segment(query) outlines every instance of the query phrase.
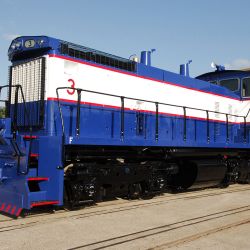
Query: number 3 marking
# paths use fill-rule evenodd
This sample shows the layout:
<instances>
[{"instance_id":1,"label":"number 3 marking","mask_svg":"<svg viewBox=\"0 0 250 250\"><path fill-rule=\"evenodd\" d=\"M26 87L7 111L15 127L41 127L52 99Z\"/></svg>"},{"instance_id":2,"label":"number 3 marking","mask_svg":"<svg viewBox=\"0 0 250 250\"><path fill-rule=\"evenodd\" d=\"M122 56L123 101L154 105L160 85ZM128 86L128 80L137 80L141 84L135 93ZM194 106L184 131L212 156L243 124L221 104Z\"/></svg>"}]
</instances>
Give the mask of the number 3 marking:
<instances>
[{"instance_id":1,"label":"number 3 marking","mask_svg":"<svg viewBox=\"0 0 250 250\"><path fill-rule=\"evenodd\" d=\"M73 79L69 79L68 82L72 83L70 87L73 88L75 88L75 83ZM75 93L75 89L70 89L72 90L67 90L67 92L69 95L73 95Z\"/></svg>"}]
</instances>

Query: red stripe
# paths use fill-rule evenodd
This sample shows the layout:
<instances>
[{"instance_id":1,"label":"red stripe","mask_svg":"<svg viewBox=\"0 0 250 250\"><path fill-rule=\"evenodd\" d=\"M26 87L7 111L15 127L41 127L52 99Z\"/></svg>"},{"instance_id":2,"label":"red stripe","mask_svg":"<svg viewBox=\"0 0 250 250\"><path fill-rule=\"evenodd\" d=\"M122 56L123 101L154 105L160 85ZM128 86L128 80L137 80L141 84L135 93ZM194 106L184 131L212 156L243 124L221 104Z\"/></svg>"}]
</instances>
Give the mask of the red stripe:
<instances>
[{"instance_id":1,"label":"red stripe","mask_svg":"<svg viewBox=\"0 0 250 250\"><path fill-rule=\"evenodd\" d=\"M19 208L15 215L18 217L20 214L22 210L22 208Z\"/></svg>"},{"instance_id":2,"label":"red stripe","mask_svg":"<svg viewBox=\"0 0 250 250\"><path fill-rule=\"evenodd\" d=\"M30 177L29 176L28 181L47 181L50 179L47 177Z\"/></svg>"},{"instance_id":3,"label":"red stripe","mask_svg":"<svg viewBox=\"0 0 250 250\"><path fill-rule=\"evenodd\" d=\"M16 208L16 207L17 206L14 206L11 211L12 216L15 212Z\"/></svg>"},{"instance_id":4,"label":"red stripe","mask_svg":"<svg viewBox=\"0 0 250 250\"><path fill-rule=\"evenodd\" d=\"M105 69L103 70L108 70L114 72L120 73L126 75L128 75L136 77L142 78L144 77L141 77L133 73L122 71L118 69L112 68L107 67L103 65L97 65L93 63L84 61L78 59L70 58L65 56L52 54L49 54L49 57L53 57L66 60L82 64L95 67L98 68ZM155 80L154 78L153 80Z\"/></svg>"},{"instance_id":5,"label":"red stripe","mask_svg":"<svg viewBox=\"0 0 250 250\"><path fill-rule=\"evenodd\" d=\"M6 207L5 212L7 212L11 209L11 205L10 204Z\"/></svg>"},{"instance_id":6,"label":"red stripe","mask_svg":"<svg viewBox=\"0 0 250 250\"><path fill-rule=\"evenodd\" d=\"M60 55L50 54L49 57L53 57L62 59L66 60L83 64L111 71L123 74L128 75L135 77L153 81L158 82L165 84L176 86L182 88L192 90L199 92L222 97L226 98L240 101L240 98L226 96L221 94L217 94L212 92L202 90L190 87L185 86L170 82L159 80L153 78L141 76L136 75L131 73L125 72L115 69L111 69L107 67L99 65L94 64L92 63L79 60Z\"/></svg>"},{"instance_id":7,"label":"red stripe","mask_svg":"<svg viewBox=\"0 0 250 250\"><path fill-rule=\"evenodd\" d=\"M36 139L37 137L38 136L34 136L24 135L23 138L26 139Z\"/></svg>"},{"instance_id":8,"label":"red stripe","mask_svg":"<svg viewBox=\"0 0 250 250\"><path fill-rule=\"evenodd\" d=\"M32 203L31 205L32 209L34 207L40 206L51 205L59 204L59 201L44 201L42 202Z\"/></svg>"},{"instance_id":9,"label":"red stripe","mask_svg":"<svg viewBox=\"0 0 250 250\"><path fill-rule=\"evenodd\" d=\"M30 157L38 157L40 155L38 154L30 154Z\"/></svg>"},{"instance_id":10,"label":"red stripe","mask_svg":"<svg viewBox=\"0 0 250 250\"><path fill-rule=\"evenodd\" d=\"M99 107L104 107L109 108L120 109L121 107L109 105L95 103L85 102L79 102L82 104L87 105L91 105ZM183 118L185 116L180 114L175 114L164 112L158 112L158 114L166 115L171 116ZM203 121L207 121L207 118L203 118L192 116L188 116L187 114L186 118L199 120ZM67 99L59 98L60 101L64 102L73 103L77 103L77 101ZM155 111L145 110L139 110L142 112L154 114L156 114L156 112ZM225 123L226 121L225 119L225 121L213 119L209 119L210 122L218 122ZM59 99L58 98L48 97L47 100L56 101ZM227 123L232 124L244 124L244 122L232 122L230 121ZM124 110L131 111L133 111L133 109L128 108L124 108ZM204 112L205 114L205 111Z\"/></svg>"},{"instance_id":11,"label":"red stripe","mask_svg":"<svg viewBox=\"0 0 250 250\"><path fill-rule=\"evenodd\" d=\"M3 211L5 206L5 203L3 203L0 209L0 211Z\"/></svg>"},{"instance_id":12,"label":"red stripe","mask_svg":"<svg viewBox=\"0 0 250 250\"><path fill-rule=\"evenodd\" d=\"M92 105L105 108L105 107L107 108L111 108L120 109L121 107L110 105L96 103L81 101L83 102L79 102L81 103L79 104ZM60 101L72 103L77 103L77 101L68 99L59 98ZM56 101L58 100L58 98L48 97L47 100L51 100ZM128 108L124 108L124 110L133 110L129 108ZM153 110L152 112L154 112Z\"/></svg>"}]
</instances>

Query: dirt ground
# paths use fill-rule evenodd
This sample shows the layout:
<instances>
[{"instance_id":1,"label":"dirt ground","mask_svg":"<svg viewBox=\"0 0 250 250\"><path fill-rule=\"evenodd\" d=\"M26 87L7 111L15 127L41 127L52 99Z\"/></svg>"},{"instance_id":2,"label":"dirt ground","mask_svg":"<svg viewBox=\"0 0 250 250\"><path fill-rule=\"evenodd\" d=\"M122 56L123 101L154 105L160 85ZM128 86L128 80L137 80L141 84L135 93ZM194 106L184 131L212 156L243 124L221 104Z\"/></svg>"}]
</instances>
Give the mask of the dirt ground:
<instances>
[{"instance_id":1,"label":"dirt ground","mask_svg":"<svg viewBox=\"0 0 250 250\"><path fill-rule=\"evenodd\" d=\"M145 200L120 200L105 202L75 211L60 210L53 213L34 214L14 220L4 215L0 215L0 234L1 250L8 249L37 249L126 249L225 249L250 249L250 185L233 185L226 189L209 189L177 194L166 194Z\"/></svg>"}]
</instances>

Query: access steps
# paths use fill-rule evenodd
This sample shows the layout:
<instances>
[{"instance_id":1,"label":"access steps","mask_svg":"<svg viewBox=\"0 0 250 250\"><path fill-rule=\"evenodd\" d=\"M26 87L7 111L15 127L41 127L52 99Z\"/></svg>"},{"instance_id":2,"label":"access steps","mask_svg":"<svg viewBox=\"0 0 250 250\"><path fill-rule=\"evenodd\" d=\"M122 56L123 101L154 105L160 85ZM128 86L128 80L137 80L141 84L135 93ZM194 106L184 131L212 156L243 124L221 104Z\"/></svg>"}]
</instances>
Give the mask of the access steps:
<instances>
[{"instance_id":1,"label":"access steps","mask_svg":"<svg viewBox=\"0 0 250 250\"><path fill-rule=\"evenodd\" d=\"M58 205L60 201L56 200L50 200L47 198L49 190L48 191L46 183L50 181L50 177L46 176L40 176L39 173L39 158L40 154L39 149L39 137L37 136L32 136L25 135L23 138L27 145L28 147L32 139L32 144L29 156L31 160L27 161L30 162L29 168L29 172L27 176L26 181L28 185L28 192L29 202L30 208L32 208L53 205Z\"/></svg>"}]
</instances>

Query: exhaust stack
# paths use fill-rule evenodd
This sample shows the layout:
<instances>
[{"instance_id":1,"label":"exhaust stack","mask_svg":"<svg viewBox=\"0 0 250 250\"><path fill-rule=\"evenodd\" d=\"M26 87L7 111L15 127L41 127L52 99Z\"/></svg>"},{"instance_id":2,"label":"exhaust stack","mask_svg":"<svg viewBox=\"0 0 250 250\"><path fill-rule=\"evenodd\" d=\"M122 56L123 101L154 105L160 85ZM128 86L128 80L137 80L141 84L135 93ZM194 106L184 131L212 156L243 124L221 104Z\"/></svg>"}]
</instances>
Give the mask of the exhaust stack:
<instances>
[{"instance_id":1,"label":"exhaust stack","mask_svg":"<svg viewBox=\"0 0 250 250\"><path fill-rule=\"evenodd\" d=\"M189 60L186 64L181 64L180 67L180 75L182 75L188 77L189 77L189 65L192 61L193 60Z\"/></svg>"},{"instance_id":2,"label":"exhaust stack","mask_svg":"<svg viewBox=\"0 0 250 250\"><path fill-rule=\"evenodd\" d=\"M140 63L145 64L143 65L151 66L151 54L157 50L153 49L149 50L151 51L143 51L141 52L141 56Z\"/></svg>"}]
</instances>

